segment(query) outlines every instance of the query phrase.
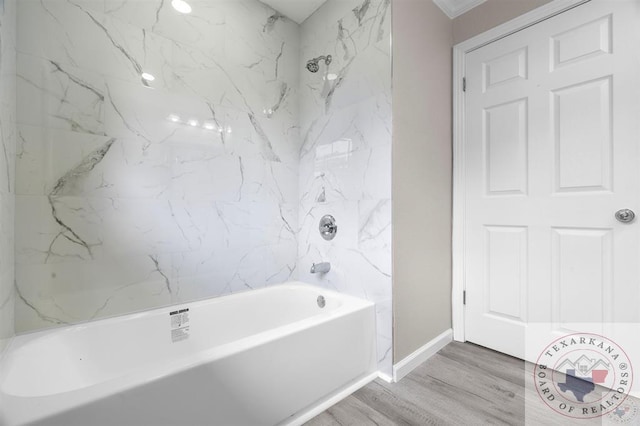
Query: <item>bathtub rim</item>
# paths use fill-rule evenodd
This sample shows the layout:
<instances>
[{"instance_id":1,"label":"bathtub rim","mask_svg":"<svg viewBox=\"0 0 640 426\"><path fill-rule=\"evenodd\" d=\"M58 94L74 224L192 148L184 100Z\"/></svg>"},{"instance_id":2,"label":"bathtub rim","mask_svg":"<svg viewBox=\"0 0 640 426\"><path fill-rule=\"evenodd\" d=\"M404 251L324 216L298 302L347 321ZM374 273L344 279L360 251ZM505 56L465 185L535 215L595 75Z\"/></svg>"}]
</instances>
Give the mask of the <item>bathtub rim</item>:
<instances>
[{"instance_id":1,"label":"bathtub rim","mask_svg":"<svg viewBox=\"0 0 640 426\"><path fill-rule=\"evenodd\" d=\"M337 298L343 302L334 310L322 312L288 323L215 346L175 359L168 359L161 362L157 361L142 369L145 373L154 370L170 370L172 374L184 371L206 362L226 357L256 345L261 345L280 337L285 337L305 329L314 324L322 324L335 318L373 306L375 310L375 303L367 300L325 289L314 285L296 281L292 281L255 290L237 293L191 302L181 303L139 312L66 326L47 329L15 336L6 348L0 361L0 367L11 362L14 356L19 356L22 349L41 339L54 339L60 335L64 337L91 327L113 327L147 317L163 317L176 309L176 307L194 309L202 307L211 308L217 304L255 296L256 294L267 293L276 289L306 290ZM61 392L36 395L23 395L7 392L5 384L6 373L0 368L0 395L16 398L44 398L73 392L118 381L127 376L137 376L139 371L130 371L87 386L75 388ZM160 379L166 375L154 375L149 380Z\"/></svg>"},{"instance_id":2,"label":"bathtub rim","mask_svg":"<svg viewBox=\"0 0 640 426\"><path fill-rule=\"evenodd\" d=\"M375 336L375 303L352 296L346 295L309 284L297 282L289 282L255 291L268 291L274 287L295 288L301 287L327 295L340 298L347 301L335 310L327 313L321 313L225 344L192 354L186 358L180 358L169 362L155 363L146 368L123 375L85 387L64 392L33 396L19 396L4 392L0 386L0 406L24 406L29 400L44 405L42 412L28 414L25 419L29 422L40 421L55 412L52 407L57 406L57 401L64 400L70 395L77 394L74 404L63 404L62 411L78 406L86 405L144 383L152 383L219 359L301 332L313 325L320 325L353 313L370 310L372 317L372 324ZM99 322L123 322L153 313L166 313L171 311L172 307L163 307L148 311L99 320L86 324L49 329L16 337L6 352L20 348L23 344L50 334L57 334L67 329L86 327ZM5 420L23 419L23 415L9 408L4 414L0 410L0 425ZM178 306L213 303L223 297L182 304ZM377 366L373 366L372 373L366 375L367 383L378 375ZM336 392L340 394L347 388L354 386L352 381ZM252 292L244 292L226 297L244 297ZM307 411L306 408L293 419L288 419L284 422L294 421ZM375 361L375 343L372 354ZM333 400L334 396L330 395L326 398ZM357 383L365 379L357 378Z\"/></svg>"},{"instance_id":3,"label":"bathtub rim","mask_svg":"<svg viewBox=\"0 0 640 426\"><path fill-rule=\"evenodd\" d=\"M232 298L232 299L245 297L252 294L266 292L274 288L305 288L317 290L330 295L355 303L370 303L375 305L375 302L356 296L297 280L282 282L284 283L273 284L258 288L245 290L237 292L208 297L198 298L190 301L186 301L155 307L145 308L125 313L110 315L94 319L84 320L77 321L79 322L54 324L46 328L16 332L5 346L3 353L9 352L13 344L22 344L22 341L28 338L36 338L54 331L61 331L76 327L91 326L97 323L109 323L109 321L117 322L125 319L135 319L156 312L163 314L169 313L179 306L189 305L195 307L211 303L220 303L220 299ZM14 343L17 339L19 343Z\"/></svg>"}]
</instances>

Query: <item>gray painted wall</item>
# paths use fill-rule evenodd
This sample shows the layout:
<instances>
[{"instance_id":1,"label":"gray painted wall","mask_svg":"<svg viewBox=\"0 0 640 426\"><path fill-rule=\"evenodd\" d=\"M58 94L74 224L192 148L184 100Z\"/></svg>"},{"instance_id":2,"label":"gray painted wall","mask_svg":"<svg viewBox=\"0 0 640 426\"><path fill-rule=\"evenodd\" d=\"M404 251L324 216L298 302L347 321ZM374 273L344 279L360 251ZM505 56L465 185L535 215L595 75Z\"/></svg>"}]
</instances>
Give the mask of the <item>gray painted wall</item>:
<instances>
[{"instance_id":1,"label":"gray painted wall","mask_svg":"<svg viewBox=\"0 0 640 426\"><path fill-rule=\"evenodd\" d=\"M447 329L451 327L451 215L452 173L451 128L452 22L431 0L395 0L393 6L393 239L394 363L399 361Z\"/></svg>"},{"instance_id":2,"label":"gray painted wall","mask_svg":"<svg viewBox=\"0 0 640 426\"><path fill-rule=\"evenodd\" d=\"M451 267L452 121L452 46L545 4L551 0L490 0L451 21L431 0L393 0L393 263L394 347L394 363L398 362L451 327Z\"/></svg>"}]
</instances>

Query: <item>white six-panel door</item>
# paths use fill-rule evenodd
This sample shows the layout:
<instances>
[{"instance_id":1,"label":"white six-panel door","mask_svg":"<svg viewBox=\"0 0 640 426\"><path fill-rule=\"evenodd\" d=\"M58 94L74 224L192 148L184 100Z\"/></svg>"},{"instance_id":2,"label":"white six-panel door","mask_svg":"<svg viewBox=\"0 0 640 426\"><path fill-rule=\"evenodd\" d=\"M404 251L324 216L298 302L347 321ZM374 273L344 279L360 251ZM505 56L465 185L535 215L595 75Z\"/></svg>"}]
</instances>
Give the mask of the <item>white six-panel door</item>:
<instances>
[{"instance_id":1,"label":"white six-panel door","mask_svg":"<svg viewBox=\"0 0 640 426\"><path fill-rule=\"evenodd\" d=\"M466 290L465 339L530 361L533 355L525 353L525 338L549 343L554 334L581 331L609 334L614 321L640 321L640 223L622 224L613 216L617 210L627 208L640 214L640 83L640 0L594 0L467 54L465 108L466 115L465 240L465 284ZM545 325L543 333L534 338L531 334L532 324Z\"/></svg>"}]
</instances>

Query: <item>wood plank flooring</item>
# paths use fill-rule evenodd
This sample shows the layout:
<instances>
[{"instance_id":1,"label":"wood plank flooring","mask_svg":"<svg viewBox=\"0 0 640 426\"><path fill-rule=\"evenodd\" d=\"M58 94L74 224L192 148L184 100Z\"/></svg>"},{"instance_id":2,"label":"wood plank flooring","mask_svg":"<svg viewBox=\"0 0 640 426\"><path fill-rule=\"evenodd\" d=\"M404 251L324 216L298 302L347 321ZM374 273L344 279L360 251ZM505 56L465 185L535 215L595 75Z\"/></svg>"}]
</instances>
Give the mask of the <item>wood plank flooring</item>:
<instances>
[{"instance_id":1,"label":"wood plank flooring","mask_svg":"<svg viewBox=\"0 0 640 426\"><path fill-rule=\"evenodd\" d=\"M555 413L542 402L533 387L532 366L521 360L469 343L452 342L426 362L421 365L398 383L389 384L380 380L374 381L308 422L306 426L391 425L590 425L615 424L607 419L573 420Z\"/></svg>"}]
</instances>

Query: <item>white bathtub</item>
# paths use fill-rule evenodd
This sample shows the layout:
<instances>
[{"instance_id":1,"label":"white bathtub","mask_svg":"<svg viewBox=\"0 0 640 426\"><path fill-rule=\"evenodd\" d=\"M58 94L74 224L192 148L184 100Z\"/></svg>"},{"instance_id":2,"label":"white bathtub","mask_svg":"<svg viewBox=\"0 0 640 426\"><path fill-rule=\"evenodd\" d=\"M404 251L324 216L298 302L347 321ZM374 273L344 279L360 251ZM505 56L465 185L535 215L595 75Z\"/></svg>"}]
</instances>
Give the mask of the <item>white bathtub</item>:
<instances>
[{"instance_id":1,"label":"white bathtub","mask_svg":"<svg viewBox=\"0 0 640 426\"><path fill-rule=\"evenodd\" d=\"M258 425L299 424L331 402L371 380L376 376L374 306L369 302L299 283L289 283L265 289L57 329L19 336L13 340L0 366L0 425L162 425ZM320 294L326 298L326 307L320 308L316 300ZM171 321L188 308L188 318Z\"/></svg>"}]
</instances>

